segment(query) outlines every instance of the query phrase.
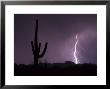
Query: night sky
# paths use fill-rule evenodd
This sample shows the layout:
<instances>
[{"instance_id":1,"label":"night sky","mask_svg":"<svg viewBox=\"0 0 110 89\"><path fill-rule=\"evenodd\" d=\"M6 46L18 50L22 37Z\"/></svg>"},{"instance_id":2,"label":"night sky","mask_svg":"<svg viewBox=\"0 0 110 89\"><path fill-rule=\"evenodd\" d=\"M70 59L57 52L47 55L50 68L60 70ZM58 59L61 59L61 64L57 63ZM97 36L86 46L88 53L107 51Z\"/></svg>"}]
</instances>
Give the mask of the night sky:
<instances>
[{"instance_id":1,"label":"night sky","mask_svg":"<svg viewBox=\"0 0 110 89\"><path fill-rule=\"evenodd\" d=\"M41 43L41 48L44 48L45 44L45 42L48 42L48 45L47 50L43 58L40 59L40 62L45 63L43 62L54 63L63 63L66 61L73 61L74 59L74 54L73 56L75 42L76 42L75 36L78 35L77 54L78 60L79 58L80 63L97 63L97 15L95 14L30 14L32 15L24 14L15 14L14 17L14 60L15 60L14 62L18 64L32 64L34 60L33 53L32 55L31 43L30 43L34 38L34 34L36 22L36 19L38 19L38 39L42 44Z\"/></svg>"}]
</instances>

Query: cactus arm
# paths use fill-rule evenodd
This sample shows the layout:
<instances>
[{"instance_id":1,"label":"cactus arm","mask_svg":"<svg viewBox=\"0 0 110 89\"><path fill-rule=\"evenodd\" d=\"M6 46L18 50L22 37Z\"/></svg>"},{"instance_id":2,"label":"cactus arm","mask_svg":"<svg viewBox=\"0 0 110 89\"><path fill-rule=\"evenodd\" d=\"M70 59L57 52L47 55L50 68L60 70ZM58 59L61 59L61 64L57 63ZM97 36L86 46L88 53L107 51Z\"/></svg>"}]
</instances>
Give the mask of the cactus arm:
<instances>
[{"instance_id":1,"label":"cactus arm","mask_svg":"<svg viewBox=\"0 0 110 89\"><path fill-rule=\"evenodd\" d=\"M39 58L43 57L47 49L47 47L48 43L46 41L45 46L43 51L40 55L39 53Z\"/></svg>"},{"instance_id":2,"label":"cactus arm","mask_svg":"<svg viewBox=\"0 0 110 89\"><path fill-rule=\"evenodd\" d=\"M39 42L38 52L40 53L41 43Z\"/></svg>"},{"instance_id":3,"label":"cactus arm","mask_svg":"<svg viewBox=\"0 0 110 89\"><path fill-rule=\"evenodd\" d=\"M34 49L33 41L31 41L31 45L33 54L35 54Z\"/></svg>"}]
</instances>

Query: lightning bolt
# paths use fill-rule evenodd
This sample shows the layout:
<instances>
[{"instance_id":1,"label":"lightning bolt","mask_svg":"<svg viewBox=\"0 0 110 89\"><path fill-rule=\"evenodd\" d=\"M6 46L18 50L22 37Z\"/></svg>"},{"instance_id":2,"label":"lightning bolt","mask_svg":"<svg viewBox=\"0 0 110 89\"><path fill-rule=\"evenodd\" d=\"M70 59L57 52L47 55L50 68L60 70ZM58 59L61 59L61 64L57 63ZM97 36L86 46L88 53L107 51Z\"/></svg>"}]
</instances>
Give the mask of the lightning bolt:
<instances>
[{"instance_id":1,"label":"lightning bolt","mask_svg":"<svg viewBox=\"0 0 110 89\"><path fill-rule=\"evenodd\" d=\"M78 35L76 35L76 40L75 44L74 48L75 46L74 51L74 59L76 64L79 64L80 63L77 56L77 49L78 39Z\"/></svg>"}]
</instances>

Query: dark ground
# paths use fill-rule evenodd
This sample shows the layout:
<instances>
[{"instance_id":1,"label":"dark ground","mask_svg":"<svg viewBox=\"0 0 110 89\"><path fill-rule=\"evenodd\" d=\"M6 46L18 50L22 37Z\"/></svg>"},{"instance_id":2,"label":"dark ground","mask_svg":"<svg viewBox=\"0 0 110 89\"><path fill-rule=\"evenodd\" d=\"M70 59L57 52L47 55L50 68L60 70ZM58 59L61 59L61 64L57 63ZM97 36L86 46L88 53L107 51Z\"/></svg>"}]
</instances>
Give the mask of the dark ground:
<instances>
[{"instance_id":1,"label":"dark ground","mask_svg":"<svg viewBox=\"0 0 110 89\"><path fill-rule=\"evenodd\" d=\"M97 65L95 64L75 64L72 62L68 62L64 63L56 63L52 64L46 63L41 63L37 66L32 65L28 65L20 64L21 65L14 64L14 75L17 76L97 76Z\"/></svg>"}]
</instances>

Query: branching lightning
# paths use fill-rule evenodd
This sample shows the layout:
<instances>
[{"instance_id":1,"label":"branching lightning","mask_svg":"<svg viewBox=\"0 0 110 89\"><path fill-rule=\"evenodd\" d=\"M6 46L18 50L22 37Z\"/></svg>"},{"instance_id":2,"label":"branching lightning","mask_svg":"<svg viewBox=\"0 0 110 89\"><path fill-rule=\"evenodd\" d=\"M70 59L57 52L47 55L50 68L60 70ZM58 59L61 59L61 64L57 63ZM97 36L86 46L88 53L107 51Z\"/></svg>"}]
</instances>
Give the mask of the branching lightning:
<instances>
[{"instance_id":1,"label":"branching lightning","mask_svg":"<svg viewBox=\"0 0 110 89\"><path fill-rule=\"evenodd\" d=\"M79 64L80 63L77 56L77 49L78 39L78 35L76 35L76 40L74 48L74 59L76 64Z\"/></svg>"}]
</instances>

